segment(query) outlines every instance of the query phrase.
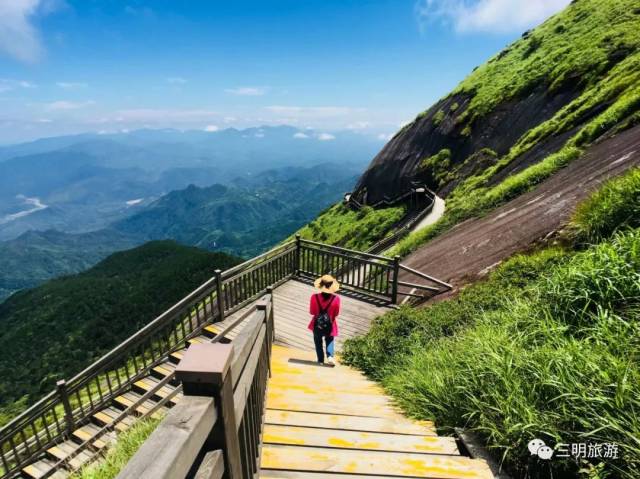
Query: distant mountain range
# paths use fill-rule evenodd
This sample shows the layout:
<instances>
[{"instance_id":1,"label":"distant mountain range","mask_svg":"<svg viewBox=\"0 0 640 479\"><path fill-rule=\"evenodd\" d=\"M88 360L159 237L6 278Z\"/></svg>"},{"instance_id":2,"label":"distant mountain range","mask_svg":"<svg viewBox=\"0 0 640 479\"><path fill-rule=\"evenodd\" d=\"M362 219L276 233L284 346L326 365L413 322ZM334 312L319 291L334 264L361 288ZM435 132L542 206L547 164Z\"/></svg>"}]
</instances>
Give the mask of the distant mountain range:
<instances>
[{"instance_id":1,"label":"distant mountain range","mask_svg":"<svg viewBox=\"0 0 640 479\"><path fill-rule=\"evenodd\" d=\"M240 130L228 129L215 132L167 130L144 130L106 135L88 134L43 139L18 145L0 148L0 241L12 240L26 231L55 229L69 233L94 231L133 214L137 210L173 190L184 188L191 184L202 187L218 184L229 184L239 177L247 178L275 168L292 167L306 167L326 162L362 167L382 147L382 142L375 138L348 131L321 136L313 131L280 126Z\"/></svg>"},{"instance_id":2,"label":"distant mountain range","mask_svg":"<svg viewBox=\"0 0 640 479\"><path fill-rule=\"evenodd\" d=\"M336 133L334 141L320 141L312 132L285 127L228 130L214 133L143 130L119 135L85 135L47 139L0 149L0 159L22 154L0 162L0 240L0 290L0 302L14 291L35 286L49 279L82 271L114 252L134 247L150 240L172 239L184 244L249 257L261 252L292 233L350 190L365 164L381 143L351 132ZM227 151L228 161L222 160L221 151ZM209 157L203 153L209 147Z\"/></svg>"}]
</instances>

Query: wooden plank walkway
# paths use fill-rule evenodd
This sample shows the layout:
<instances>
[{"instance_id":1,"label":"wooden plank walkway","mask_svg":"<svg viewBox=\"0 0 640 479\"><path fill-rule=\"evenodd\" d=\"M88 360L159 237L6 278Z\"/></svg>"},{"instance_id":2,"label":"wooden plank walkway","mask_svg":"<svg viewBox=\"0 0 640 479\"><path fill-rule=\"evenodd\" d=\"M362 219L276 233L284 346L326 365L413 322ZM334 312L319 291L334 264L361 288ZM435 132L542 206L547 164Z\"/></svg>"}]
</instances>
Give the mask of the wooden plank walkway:
<instances>
[{"instance_id":1,"label":"wooden plank walkway","mask_svg":"<svg viewBox=\"0 0 640 479\"><path fill-rule=\"evenodd\" d=\"M289 280L274 290L274 300L276 343L297 348L314 350L312 334L307 328L310 317L308 310L311 295L316 292L312 285L298 280ZM339 335L336 340L336 351L339 352L342 340L366 333L369 329L371 321L376 317L390 310L384 302L345 291L340 291L341 313L338 318L339 330Z\"/></svg>"},{"instance_id":2,"label":"wooden plank walkway","mask_svg":"<svg viewBox=\"0 0 640 479\"><path fill-rule=\"evenodd\" d=\"M353 369L339 364L334 368L314 364L315 354L310 347L304 350L274 345L272 357L272 376L268 384L260 477L264 479L357 479L401 477L488 479L494 477L485 461L461 457L453 437L438 437L432 422L410 420L400 414L378 386ZM277 324L279 314L276 304L275 315Z\"/></svg>"}]
</instances>

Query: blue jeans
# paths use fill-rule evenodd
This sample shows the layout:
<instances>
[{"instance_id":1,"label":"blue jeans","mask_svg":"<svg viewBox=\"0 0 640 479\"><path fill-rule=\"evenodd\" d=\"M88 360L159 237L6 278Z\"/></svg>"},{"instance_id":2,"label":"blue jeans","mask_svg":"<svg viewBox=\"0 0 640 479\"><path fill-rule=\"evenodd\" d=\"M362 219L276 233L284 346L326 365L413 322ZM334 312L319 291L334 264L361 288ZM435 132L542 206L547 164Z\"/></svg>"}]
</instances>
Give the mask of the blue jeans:
<instances>
[{"instance_id":1,"label":"blue jeans","mask_svg":"<svg viewBox=\"0 0 640 479\"><path fill-rule=\"evenodd\" d=\"M317 357L318 362L324 363L325 356L324 352L323 343L323 337L326 344L326 353L327 357L334 357L334 337L329 334L323 334L317 331L313 332L315 346Z\"/></svg>"}]
</instances>

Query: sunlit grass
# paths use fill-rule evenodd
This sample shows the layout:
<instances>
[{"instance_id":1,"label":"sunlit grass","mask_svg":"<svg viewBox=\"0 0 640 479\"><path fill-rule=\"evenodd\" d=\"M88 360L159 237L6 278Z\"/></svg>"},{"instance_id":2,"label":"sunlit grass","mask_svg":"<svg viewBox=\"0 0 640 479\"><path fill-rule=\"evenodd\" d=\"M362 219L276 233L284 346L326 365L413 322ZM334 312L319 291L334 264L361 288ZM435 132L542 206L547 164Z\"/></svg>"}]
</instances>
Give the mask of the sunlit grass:
<instances>
[{"instance_id":1,"label":"sunlit grass","mask_svg":"<svg viewBox=\"0 0 640 479\"><path fill-rule=\"evenodd\" d=\"M78 473L71 476L71 479L111 479L116 477L160 423L162 419L162 417L146 419L138 422L126 431L121 433L117 437L117 441L114 445L110 447L105 456L96 463L89 466L83 469Z\"/></svg>"}]
</instances>

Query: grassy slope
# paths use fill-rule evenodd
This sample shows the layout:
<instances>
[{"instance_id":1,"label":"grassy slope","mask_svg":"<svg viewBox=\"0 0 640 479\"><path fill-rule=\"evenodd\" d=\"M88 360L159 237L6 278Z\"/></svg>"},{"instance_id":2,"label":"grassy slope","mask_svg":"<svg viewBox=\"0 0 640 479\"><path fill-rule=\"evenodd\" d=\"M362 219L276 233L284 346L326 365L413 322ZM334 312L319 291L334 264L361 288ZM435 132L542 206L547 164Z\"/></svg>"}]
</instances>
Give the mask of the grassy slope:
<instances>
[{"instance_id":1,"label":"grassy slope","mask_svg":"<svg viewBox=\"0 0 640 479\"><path fill-rule=\"evenodd\" d=\"M640 203L640 170L635 170L605 186L578 209L573 225L572 241L568 246L547 248L529 256L517 256L504 264L485 281L467 288L457 298L422 309L403 308L377 319L369 334L346 343L344 359L381 381L403 408L415 417L434 419L446 430L458 425L477 431L518 476L539 472L546 478L544 467L530 458L526 445L535 436L551 444L591 442L618 443L622 458L598 464L557 459L549 463L557 476L564 473L573 478L582 467L584 477L637 477L640 472L640 421L636 412L640 410L640 322L640 218L637 214Z\"/></svg>"},{"instance_id":2,"label":"grassy slope","mask_svg":"<svg viewBox=\"0 0 640 479\"><path fill-rule=\"evenodd\" d=\"M237 259L221 253L212 253L184 246L168 241L149 243L133 250L114 254L84 273L54 280L34 289L17 293L0 305L0 347L4 353L0 365L0 405L12 407L10 403L26 396L19 404L24 406L52 388L55 380L72 376L161 313L210 277L216 268L225 269L237 263Z\"/></svg>"},{"instance_id":3,"label":"grassy slope","mask_svg":"<svg viewBox=\"0 0 640 479\"><path fill-rule=\"evenodd\" d=\"M358 250L365 250L384 237L390 230L404 215L406 211L405 206L392 207L374 210L368 207L363 208L357 212L353 211L342 204L336 204L323 212L313 221L298 232L303 238Z\"/></svg>"},{"instance_id":4,"label":"grassy slope","mask_svg":"<svg viewBox=\"0 0 640 479\"><path fill-rule=\"evenodd\" d=\"M455 119L471 128L489 112L504 102L524 97L536 86L542 84L550 91L561 89L571 83L579 83L583 93L548 120L536 126L523 135L495 165L461 183L447 198L447 211L441 220L431 227L409 236L399 244L393 253L405 255L462 220L483 214L530 189L579 156L588 145L604 133L636 124L640 121L640 10L635 0L580 0L527 34L469 75L452 93L473 93L470 105ZM493 176L545 139L573 130L573 134L558 152L493 186L487 186ZM591 119L585 120L598 106L603 109Z\"/></svg>"},{"instance_id":5,"label":"grassy slope","mask_svg":"<svg viewBox=\"0 0 640 479\"><path fill-rule=\"evenodd\" d=\"M112 479L116 477L134 455L155 429L162 419L160 418L142 420L126 431L118 435L118 440L113 446L109 448L104 458L96 463L89 466L83 469L78 473L73 475L71 479Z\"/></svg>"}]
</instances>

